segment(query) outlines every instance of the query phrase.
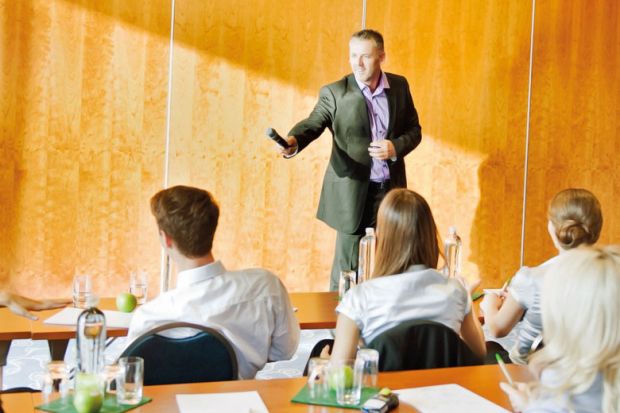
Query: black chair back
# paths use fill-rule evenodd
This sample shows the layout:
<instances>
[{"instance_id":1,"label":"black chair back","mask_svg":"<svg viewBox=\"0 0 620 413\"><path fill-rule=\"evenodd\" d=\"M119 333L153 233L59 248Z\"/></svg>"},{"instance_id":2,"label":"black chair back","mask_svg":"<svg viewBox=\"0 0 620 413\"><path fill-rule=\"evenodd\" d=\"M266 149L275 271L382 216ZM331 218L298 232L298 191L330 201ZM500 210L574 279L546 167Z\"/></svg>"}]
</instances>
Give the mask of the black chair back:
<instances>
[{"instance_id":1,"label":"black chair back","mask_svg":"<svg viewBox=\"0 0 620 413\"><path fill-rule=\"evenodd\" d=\"M483 360L476 356L454 331L445 325L435 322L414 320L404 322L386 331L375 338L367 347L379 350L379 371L390 371L452 367L484 364Z\"/></svg>"},{"instance_id":2,"label":"black chair back","mask_svg":"<svg viewBox=\"0 0 620 413\"><path fill-rule=\"evenodd\" d=\"M233 349L227 339L220 333L212 328L195 324L182 322L174 322L157 327L139 336L120 356L138 356L144 358L144 385L151 385L236 380L238 376L238 369L237 360ZM157 334L163 331L184 328L199 330L198 334L185 338L169 338Z\"/></svg>"}]
</instances>

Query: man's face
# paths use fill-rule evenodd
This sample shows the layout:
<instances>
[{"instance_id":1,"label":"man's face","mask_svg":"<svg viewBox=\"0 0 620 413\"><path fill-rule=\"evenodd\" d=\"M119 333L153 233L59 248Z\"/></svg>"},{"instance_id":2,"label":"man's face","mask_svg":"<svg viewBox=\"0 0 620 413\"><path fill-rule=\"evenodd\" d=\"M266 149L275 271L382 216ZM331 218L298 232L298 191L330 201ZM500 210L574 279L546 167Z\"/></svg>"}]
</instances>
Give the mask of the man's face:
<instances>
[{"instance_id":1,"label":"man's face","mask_svg":"<svg viewBox=\"0 0 620 413\"><path fill-rule=\"evenodd\" d=\"M367 85L372 85L379 79L381 71L381 64L385 57L385 53L377 48L375 42L372 40L352 38L349 44L350 55L349 56L351 68L357 80Z\"/></svg>"}]
</instances>

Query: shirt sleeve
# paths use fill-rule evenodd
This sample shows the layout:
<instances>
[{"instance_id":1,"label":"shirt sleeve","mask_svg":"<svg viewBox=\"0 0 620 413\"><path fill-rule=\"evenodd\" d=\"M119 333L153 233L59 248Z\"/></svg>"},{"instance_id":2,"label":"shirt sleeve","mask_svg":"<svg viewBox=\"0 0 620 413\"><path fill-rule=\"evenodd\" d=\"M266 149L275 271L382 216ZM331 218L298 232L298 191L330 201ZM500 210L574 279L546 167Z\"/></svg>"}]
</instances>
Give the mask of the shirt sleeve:
<instances>
[{"instance_id":1,"label":"shirt sleeve","mask_svg":"<svg viewBox=\"0 0 620 413\"><path fill-rule=\"evenodd\" d=\"M361 332L365 331L365 320L364 316L366 313L364 306L366 302L363 298L364 288L364 284L360 284L352 287L348 290L336 308L336 312L344 315L355 322Z\"/></svg>"},{"instance_id":2,"label":"shirt sleeve","mask_svg":"<svg viewBox=\"0 0 620 413\"><path fill-rule=\"evenodd\" d=\"M268 357L269 361L288 360L295 354L299 343L300 335L300 330L298 321L296 317L287 292L284 286L278 278L280 294L275 300L274 307L275 323Z\"/></svg>"},{"instance_id":3,"label":"shirt sleeve","mask_svg":"<svg viewBox=\"0 0 620 413\"><path fill-rule=\"evenodd\" d=\"M534 293L536 289L531 273L531 269L528 267L522 267L515 275L511 281L508 291L512 297L516 300L523 309L527 309L531 307L533 303Z\"/></svg>"}]
</instances>

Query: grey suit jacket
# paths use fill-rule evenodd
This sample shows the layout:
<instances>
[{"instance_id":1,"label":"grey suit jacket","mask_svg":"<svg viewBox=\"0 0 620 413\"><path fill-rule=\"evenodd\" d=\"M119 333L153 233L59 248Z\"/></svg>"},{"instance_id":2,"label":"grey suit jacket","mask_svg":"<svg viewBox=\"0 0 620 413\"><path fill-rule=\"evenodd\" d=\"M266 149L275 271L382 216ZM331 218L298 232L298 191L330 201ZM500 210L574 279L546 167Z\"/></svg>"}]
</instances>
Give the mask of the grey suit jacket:
<instances>
[{"instance_id":1,"label":"grey suit jacket","mask_svg":"<svg viewBox=\"0 0 620 413\"><path fill-rule=\"evenodd\" d=\"M307 119L301 121L293 127L288 136L296 136L300 152L323 133L326 127L332 132L333 140L331 155L323 182L317 217L338 231L352 234L357 231L361 221L369 184L371 161L368 150L371 140L371 134L366 102L352 73L342 79L321 88L317 104ZM402 76L386 73L389 85L385 91L388 99L389 113L389 123L386 138L393 142L397 156L396 161L388 161L392 187L407 187L406 179L404 157L421 142L421 130L417 113L413 103L407 80Z\"/></svg>"}]
</instances>

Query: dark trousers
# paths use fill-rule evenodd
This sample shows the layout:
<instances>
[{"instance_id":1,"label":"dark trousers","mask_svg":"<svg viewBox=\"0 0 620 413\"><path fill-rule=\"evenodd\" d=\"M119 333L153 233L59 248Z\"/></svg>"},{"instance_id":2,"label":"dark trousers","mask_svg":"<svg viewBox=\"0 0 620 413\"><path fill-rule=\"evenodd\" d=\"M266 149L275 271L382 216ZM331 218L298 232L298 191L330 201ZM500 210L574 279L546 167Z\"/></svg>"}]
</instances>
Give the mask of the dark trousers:
<instances>
[{"instance_id":1,"label":"dark trousers","mask_svg":"<svg viewBox=\"0 0 620 413\"><path fill-rule=\"evenodd\" d=\"M390 188L389 181L383 184L369 183L368 194L365 203L362 219L355 233L351 234L338 231L337 235L334 258L331 274L330 285L330 291L337 291L340 275L340 271L347 270L352 270L357 271L358 263L359 243L361 239L365 234L365 227L376 227L376 216L378 208L383 198Z\"/></svg>"}]
</instances>

